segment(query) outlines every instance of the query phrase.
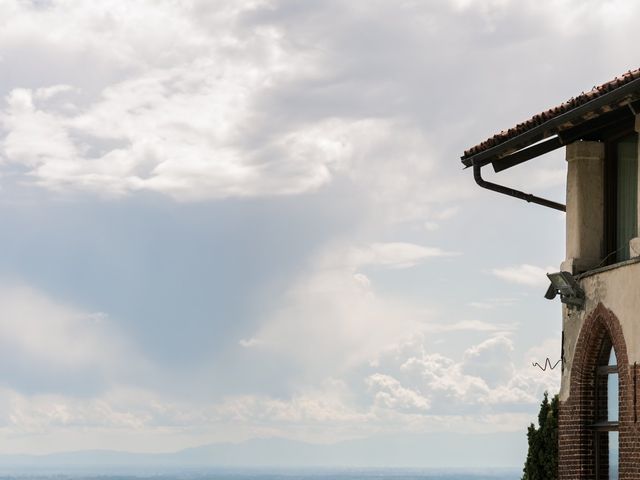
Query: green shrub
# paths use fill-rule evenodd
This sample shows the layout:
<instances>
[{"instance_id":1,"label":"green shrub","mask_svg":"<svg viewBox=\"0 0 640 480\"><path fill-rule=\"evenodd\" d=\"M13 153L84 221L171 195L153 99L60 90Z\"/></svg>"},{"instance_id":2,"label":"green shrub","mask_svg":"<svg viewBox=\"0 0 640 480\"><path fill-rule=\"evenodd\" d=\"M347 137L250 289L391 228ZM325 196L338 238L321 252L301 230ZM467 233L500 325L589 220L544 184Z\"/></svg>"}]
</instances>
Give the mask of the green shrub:
<instances>
[{"instance_id":1,"label":"green shrub","mask_svg":"<svg viewBox=\"0 0 640 480\"><path fill-rule=\"evenodd\" d=\"M522 480L556 480L558 477L558 395L556 395L549 401L547 392L545 392L538 416L538 428L535 427L533 423L528 427L527 438L528 436L528 451L526 461L523 469L524 473Z\"/></svg>"}]
</instances>

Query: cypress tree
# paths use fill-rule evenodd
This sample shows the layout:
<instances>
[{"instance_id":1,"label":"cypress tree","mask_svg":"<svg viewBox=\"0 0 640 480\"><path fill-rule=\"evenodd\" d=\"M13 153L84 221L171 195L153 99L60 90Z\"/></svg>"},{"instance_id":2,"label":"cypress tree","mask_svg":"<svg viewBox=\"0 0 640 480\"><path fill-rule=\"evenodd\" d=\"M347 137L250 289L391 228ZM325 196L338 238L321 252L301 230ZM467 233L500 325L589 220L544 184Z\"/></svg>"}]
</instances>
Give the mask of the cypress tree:
<instances>
[{"instance_id":1,"label":"cypress tree","mask_svg":"<svg viewBox=\"0 0 640 480\"><path fill-rule=\"evenodd\" d=\"M533 423L528 427L527 435L528 441L528 451L526 461L523 469L524 473L522 480L556 480L558 477L558 395L556 395L549 401L547 392L545 392L538 416L538 428L535 427Z\"/></svg>"}]
</instances>

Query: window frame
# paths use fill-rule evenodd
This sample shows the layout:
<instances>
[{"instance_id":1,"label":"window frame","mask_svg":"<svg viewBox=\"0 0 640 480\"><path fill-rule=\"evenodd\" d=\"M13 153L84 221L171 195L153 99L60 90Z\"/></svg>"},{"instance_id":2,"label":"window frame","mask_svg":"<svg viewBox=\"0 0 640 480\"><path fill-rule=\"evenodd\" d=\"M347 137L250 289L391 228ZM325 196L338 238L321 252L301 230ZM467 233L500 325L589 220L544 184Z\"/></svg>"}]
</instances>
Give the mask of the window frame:
<instances>
[{"instance_id":1,"label":"window frame","mask_svg":"<svg viewBox=\"0 0 640 480\"><path fill-rule=\"evenodd\" d=\"M590 426L593 433L593 454L596 480L609 480L609 464L607 460L607 474L604 478L601 474L601 458L608 458L609 453L608 432L619 432L620 392L618 386L618 417L616 421L609 421L608 418L608 380L610 375L615 374L619 375L617 354L615 365L609 365L609 359L612 350L615 355L615 349L610 339L607 336L603 341L594 373L594 415L593 422ZM603 434L607 435L606 447L603 446L601 439ZM605 409L601 409L601 405L604 405ZM604 392L601 390L604 384ZM604 447L607 451L602 451Z\"/></svg>"}]
</instances>

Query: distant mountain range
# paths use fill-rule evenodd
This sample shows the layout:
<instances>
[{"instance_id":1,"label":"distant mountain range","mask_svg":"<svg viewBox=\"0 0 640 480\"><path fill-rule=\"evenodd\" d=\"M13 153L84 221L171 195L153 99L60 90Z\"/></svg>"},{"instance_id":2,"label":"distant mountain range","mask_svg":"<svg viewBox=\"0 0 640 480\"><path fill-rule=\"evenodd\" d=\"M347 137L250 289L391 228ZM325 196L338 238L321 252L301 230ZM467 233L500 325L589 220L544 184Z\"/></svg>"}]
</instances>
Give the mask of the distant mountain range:
<instances>
[{"instance_id":1,"label":"distant mountain range","mask_svg":"<svg viewBox=\"0 0 640 480\"><path fill-rule=\"evenodd\" d=\"M255 439L235 444L229 443L211 444L170 453L155 454L97 450L56 453L45 455L0 455L0 471L23 470L49 470L64 471L70 469L105 472L109 469L148 469L152 470L180 468L243 468L276 467L302 468L309 467L350 467L483 468L494 467L503 468L520 467L526 454L526 436L521 433L502 433L479 435L440 433L433 434L390 436L353 440L327 445L313 444L278 438Z\"/></svg>"}]
</instances>

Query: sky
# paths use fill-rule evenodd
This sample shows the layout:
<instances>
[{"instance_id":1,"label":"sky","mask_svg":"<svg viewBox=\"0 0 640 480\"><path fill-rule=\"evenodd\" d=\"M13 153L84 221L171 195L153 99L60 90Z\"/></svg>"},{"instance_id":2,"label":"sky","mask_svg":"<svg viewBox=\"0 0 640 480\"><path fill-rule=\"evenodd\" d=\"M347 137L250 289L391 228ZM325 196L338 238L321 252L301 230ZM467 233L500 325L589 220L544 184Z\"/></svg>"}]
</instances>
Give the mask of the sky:
<instances>
[{"instance_id":1,"label":"sky","mask_svg":"<svg viewBox=\"0 0 640 480\"><path fill-rule=\"evenodd\" d=\"M637 66L639 4L631 0L355 0L103 0L0 0L0 453L40 453L91 448L161 453L209 443L273 437L326 444L355 439L408 438L415 434L465 433L471 446L485 435L523 433L535 417L544 391L557 392L560 372L540 372L530 362L559 359L561 320L560 302L545 300L546 272L557 270L564 256L564 214L480 189L458 160L465 148ZM498 175L500 182L563 202L566 170L561 150Z\"/></svg>"}]
</instances>

